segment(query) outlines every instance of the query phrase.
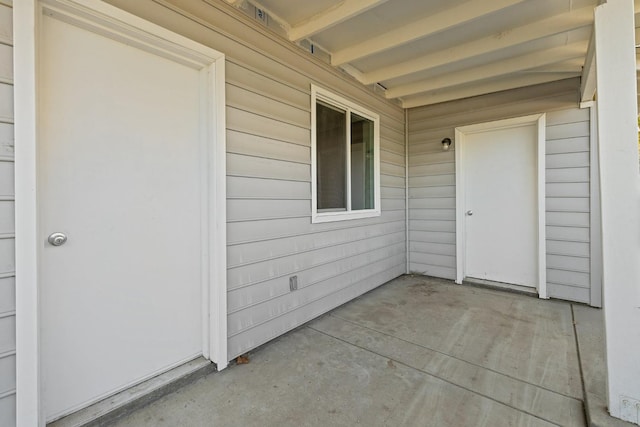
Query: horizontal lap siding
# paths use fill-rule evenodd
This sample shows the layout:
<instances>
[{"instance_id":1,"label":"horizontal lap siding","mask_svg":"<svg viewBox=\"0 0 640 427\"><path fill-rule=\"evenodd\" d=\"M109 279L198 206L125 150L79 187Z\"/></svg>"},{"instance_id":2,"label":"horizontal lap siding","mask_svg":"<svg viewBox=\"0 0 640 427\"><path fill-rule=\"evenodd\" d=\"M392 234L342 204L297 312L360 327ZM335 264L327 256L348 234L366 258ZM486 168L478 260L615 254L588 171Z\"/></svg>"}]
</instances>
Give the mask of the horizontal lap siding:
<instances>
[{"instance_id":1,"label":"horizontal lap siding","mask_svg":"<svg viewBox=\"0 0 640 427\"><path fill-rule=\"evenodd\" d=\"M13 70L12 15L11 1L3 0L0 4L0 425L9 427L16 425L16 374L15 283L15 259L14 238L15 234L14 177Z\"/></svg>"},{"instance_id":2,"label":"horizontal lap siding","mask_svg":"<svg viewBox=\"0 0 640 427\"><path fill-rule=\"evenodd\" d=\"M455 242L455 153L453 148L446 152L442 151L441 140L446 137L454 139L454 132L452 128L427 131L412 132L413 123L410 115L409 128L409 246L409 268L411 272L450 279L455 279L456 271Z\"/></svg>"},{"instance_id":3,"label":"horizontal lap siding","mask_svg":"<svg viewBox=\"0 0 640 427\"><path fill-rule=\"evenodd\" d=\"M250 78L251 74L263 75L233 63L231 58L226 77L242 86L242 90L228 90L228 226L228 311L229 357L234 357L386 281L403 273L405 238L404 219L404 192L397 194L386 190L404 186L404 156L397 153L396 145L402 144L402 136L388 126L386 117L382 115L381 180L383 188L382 217L372 219L311 225L310 97L308 92L274 83L278 88L277 101L263 92L270 90L259 77ZM289 291L289 276L298 276L298 291ZM250 193L254 184L261 187L260 194ZM253 81L262 83L259 88L250 85ZM236 70L241 70L240 76L234 79Z\"/></svg>"},{"instance_id":4,"label":"horizontal lap siding","mask_svg":"<svg viewBox=\"0 0 640 427\"><path fill-rule=\"evenodd\" d=\"M547 114L546 140L546 211L547 239L546 243L547 263L547 284L550 297L590 303L590 144L590 128L589 109L572 108Z\"/></svg>"},{"instance_id":5,"label":"horizontal lap siding","mask_svg":"<svg viewBox=\"0 0 640 427\"><path fill-rule=\"evenodd\" d=\"M329 68L316 63L261 35L255 24L245 25L244 19L224 5L214 7L203 2L173 0L169 2L129 2L113 0L116 5L214 48L226 54L227 173L228 311L229 359L240 355L315 317L404 273L406 268L404 118L402 109L366 91ZM313 82L379 114L381 118L381 181L382 215L376 218L317 224L311 224L311 105L310 86ZM289 291L289 276L298 276L298 291ZM182 8L183 12L172 11L173 6Z\"/></svg>"},{"instance_id":6,"label":"horizontal lap siding","mask_svg":"<svg viewBox=\"0 0 640 427\"><path fill-rule=\"evenodd\" d=\"M577 80L559 82L426 107L409 109L409 259L412 272L455 280L456 270L455 220L455 141L448 152L442 152L441 140L446 137L454 139L455 127L538 113L546 112L546 239L548 289L550 296L589 303L590 297L590 217L589 110L577 108Z\"/></svg>"}]
</instances>

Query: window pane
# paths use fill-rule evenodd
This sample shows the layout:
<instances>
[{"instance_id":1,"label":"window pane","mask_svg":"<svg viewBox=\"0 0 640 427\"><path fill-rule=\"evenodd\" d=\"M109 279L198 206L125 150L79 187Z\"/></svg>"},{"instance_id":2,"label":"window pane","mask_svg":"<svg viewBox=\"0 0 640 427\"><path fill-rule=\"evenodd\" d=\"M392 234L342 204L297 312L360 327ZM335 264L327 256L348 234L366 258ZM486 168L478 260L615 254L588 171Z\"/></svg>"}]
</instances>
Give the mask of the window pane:
<instances>
[{"instance_id":1,"label":"window pane","mask_svg":"<svg viewBox=\"0 0 640 427\"><path fill-rule=\"evenodd\" d=\"M316 114L317 189L317 210L332 210L337 211L346 210L346 112L321 103L317 103Z\"/></svg>"},{"instance_id":2,"label":"window pane","mask_svg":"<svg viewBox=\"0 0 640 427\"><path fill-rule=\"evenodd\" d=\"M374 209L374 122L352 113L351 118L351 210Z\"/></svg>"}]
</instances>

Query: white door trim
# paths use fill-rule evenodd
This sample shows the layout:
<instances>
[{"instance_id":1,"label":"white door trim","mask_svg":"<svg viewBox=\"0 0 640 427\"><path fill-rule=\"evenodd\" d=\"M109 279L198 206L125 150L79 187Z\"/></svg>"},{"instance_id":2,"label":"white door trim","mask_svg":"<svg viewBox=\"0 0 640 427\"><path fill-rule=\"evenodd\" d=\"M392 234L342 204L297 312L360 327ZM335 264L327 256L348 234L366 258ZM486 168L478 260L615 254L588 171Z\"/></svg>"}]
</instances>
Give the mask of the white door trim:
<instances>
[{"instance_id":1,"label":"white door trim","mask_svg":"<svg viewBox=\"0 0 640 427\"><path fill-rule=\"evenodd\" d=\"M114 7L97 0L22 0L14 3L15 77L15 123L16 255L17 417L18 426L44 425L44 411L41 407L40 367L39 282L39 248L42 244L39 231L37 174L38 138L37 68L39 25L42 14L54 16L58 19L168 58L200 71L201 83L207 96L202 98L201 110L203 115L201 136L208 155L203 157L203 205L202 238L203 328L202 345L203 355L216 363L219 370L227 367L226 250L226 157L225 122L225 58L223 54Z\"/></svg>"},{"instance_id":2,"label":"white door trim","mask_svg":"<svg viewBox=\"0 0 640 427\"><path fill-rule=\"evenodd\" d=\"M545 126L546 120L545 113L527 116L496 121L459 127L455 128L455 161L456 183L456 283L461 284L466 277L465 212L465 170L464 161L465 137L470 134L494 130L511 128L529 124L537 125L537 175L538 241L538 277L537 290L540 298L548 298L546 282L546 257L545 204Z\"/></svg>"},{"instance_id":3,"label":"white door trim","mask_svg":"<svg viewBox=\"0 0 640 427\"><path fill-rule=\"evenodd\" d=\"M599 151L597 109L597 101L589 101L581 103L581 108L589 108L590 112L590 300L589 304L594 307L602 307L602 249L600 197L600 188Z\"/></svg>"}]
</instances>

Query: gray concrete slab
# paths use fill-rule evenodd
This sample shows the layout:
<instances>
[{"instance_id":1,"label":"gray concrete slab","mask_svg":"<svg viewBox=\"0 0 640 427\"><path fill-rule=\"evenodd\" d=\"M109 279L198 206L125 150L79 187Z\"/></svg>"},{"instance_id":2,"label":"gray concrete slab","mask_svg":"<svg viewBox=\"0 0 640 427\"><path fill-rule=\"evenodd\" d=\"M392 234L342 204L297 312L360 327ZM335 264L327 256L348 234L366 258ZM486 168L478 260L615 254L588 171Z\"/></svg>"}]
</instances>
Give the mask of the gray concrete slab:
<instances>
[{"instance_id":1,"label":"gray concrete slab","mask_svg":"<svg viewBox=\"0 0 640 427\"><path fill-rule=\"evenodd\" d=\"M328 315L308 325L309 328L320 331L349 343L389 358L396 363L401 363L445 381L518 410L559 425L568 426L584 426L585 422L583 405L581 400L565 396L462 360L423 347L343 320L332 315Z\"/></svg>"},{"instance_id":2,"label":"gray concrete slab","mask_svg":"<svg viewBox=\"0 0 640 427\"><path fill-rule=\"evenodd\" d=\"M233 365L221 372L209 375L120 419L116 426L401 426L584 426L583 393L570 304L491 290L455 285L450 282L422 277L406 276L395 280L252 352L248 365ZM593 382L593 393L597 392L602 383Z\"/></svg>"},{"instance_id":3,"label":"gray concrete slab","mask_svg":"<svg viewBox=\"0 0 640 427\"><path fill-rule=\"evenodd\" d=\"M214 374L161 399L114 425L121 426L387 426L409 425L434 426L551 426L552 424L382 356L306 327L289 334L265 346L251 356L251 362L246 365L235 365L222 372Z\"/></svg>"},{"instance_id":4,"label":"gray concrete slab","mask_svg":"<svg viewBox=\"0 0 640 427\"><path fill-rule=\"evenodd\" d=\"M608 414L606 396L606 370L604 324L602 310L579 305L573 306L577 339L579 347L581 363L585 392L585 402L587 417L590 427L620 427L631 426L634 425L612 417Z\"/></svg>"},{"instance_id":5,"label":"gray concrete slab","mask_svg":"<svg viewBox=\"0 0 640 427\"><path fill-rule=\"evenodd\" d=\"M579 399L583 396L570 304L564 302L544 300L500 291L456 285L452 282L422 277L405 276L333 311L334 315L357 324L422 346L567 396Z\"/></svg>"}]
</instances>

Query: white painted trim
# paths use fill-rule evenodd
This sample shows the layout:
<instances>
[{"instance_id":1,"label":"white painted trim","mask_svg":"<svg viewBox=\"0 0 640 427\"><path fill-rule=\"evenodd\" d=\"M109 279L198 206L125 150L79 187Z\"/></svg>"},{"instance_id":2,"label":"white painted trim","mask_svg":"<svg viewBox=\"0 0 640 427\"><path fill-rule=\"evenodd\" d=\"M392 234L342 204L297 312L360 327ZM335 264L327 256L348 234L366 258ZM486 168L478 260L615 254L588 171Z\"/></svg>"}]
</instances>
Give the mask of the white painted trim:
<instances>
[{"instance_id":1,"label":"white painted trim","mask_svg":"<svg viewBox=\"0 0 640 427\"><path fill-rule=\"evenodd\" d=\"M538 51L501 60L484 65L467 68L459 71L447 73L421 80L392 87L385 92L385 98L390 99L403 97L440 90L474 82L492 79L527 70L561 62L567 60L579 58L584 58L584 50L587 44L583 41L577 42L546 50L543 55Z\"/></svg>"},{"instance_id":2,"label":"white painted trim","mask_svg":"<svg viewBox=\"0 0 640 427\"><path fill-rule=\"evenodd\" d=\"M596 92L596 81L595 40L594 33L592 33L589 43L581 78L580 99L582 103L592 101Z\"/></svg>"},{"instance_id":3,"label":"white painted trim","mask_svg":"<svg viewBox=\"0 0 640 427\"><path fill-rule=\"evenodd\" d=\"M208 217L206 238L202 277L206 280L202 295L209 298L203 321L203 354L216 363L219 370L227 366L226 251L226 154L225 131L225 56L221 53L97 0L23 0L14 7L15 50L16 136L16 225L17 389L17 417L19 426L44 425L44 411L41 407L39 348L38 257L39 237L37 194L37 60L39 17L44 13L73 24L171 59L201 71L202 81L206 86L203 104L207 130L202 128L203 142L208 145L207 168L208 193L204 195L208 200Z\"/></svg>"},{"instance_id":4,"label":"white painted trim","mask_svg":"<svg viewBox=\"0 0 640 427\"><path fill-rule=\"evenodd\" d=\"M311 89L311 182L312 204L312 223L320 223L376 217L381 215L380 176L380 120L379 115L352 102L345 98L312 84ZM353 112L374 122L374 209L370 209L354 211L350 211L350 179L347 179L347 211L333 212L317 212L317 184L316 123L316 100L320 100L331 105L341 108L348 112ZM350 177L350 154L347 150L347 172ZM347 123L347 132L351 124Z\"/></svg>"},{"instance_id":5,"label":"white painted trim","mask_svg":"<svg viewBox=\"0 0 640 427\"><path fill-rule=\"evenodd\" d=\"M538 282L536 287L540 298L548 299L546 279L546 257L545 194L545 134L546 118L545 113L507 119L459 127L455 128L455 161L456 185L456 283L461 284L466 276L466 247L465 243L466 233L464 217L465 213L465 172L464 159L465 137L470 134L495 130L512 128L528 124L536 125L537 131L537 199L538 221L537 225L538 237Z\"/></svg>"},{"instance_id":6,"label":"white painted trim","mask_svg":"<svg viewBox=\"0 0 640 427\"><path fill-rule=\"evenodd\" d=\"M409 211L409 139L409 110L405 110L404 118L405 120L404 129L405 133L404 137L405 151L405 219L406 259L406 274L410 274L410 231L409 226L410 222Z\"/></svg>"},{"instance_id":7,"label":"white painted trim","mask_svg":"<svg viewBox=\"0 0 640 427\"><path fill-rule=\"evenodd\" d=\"M471 57L477 57L490 54L498 50L506 49L532 40L536 40L583 27L592 25L593 19L593 5L571 10L540 20L512 28L507 32L501 34L501 38L496 38L495 34L453 46L449 48L415 56L407 61L398 62L362 74L363 83L367 85L378 82L391 80L422 71L422 72L451 63L465 60Z\"/></svg>"},{"instance_id":8,"label":"white painted trim","mask_svg":"<svg viewBox=\"0 0 640 427\"><path fill-rule=\"evenodd\" d=\"M346 197L347 211L350 212L352 211L352 197L351 178L352 174L351 167L351 151L350 147L351 143L351 122L350 117L351 111L348 110L347 114L345 114L345 122L347 139L347 143L344 148L345 152L346 164ZM315 127L311 130L315 136Z\"/></svg>"},{"instance_id":9,"label":"white painted trim","mask_svg":"<svg viewBox=\"0 0 640 427\"><path fill-rule=\"evenodd\" d=\"M456 186L455 190L456 196L456 278L455 282L461 285L465 277L466 265L465 261L466 247L465 240L466 230L464 216L464 202L466 195L464 185L464 177L463 172L466 168L464 164L461 147L463 146L464 134L459 128L455 128L454 142L455 156L455 180Z\"/></svg>"},{"instance_id":10,"label":"white painted trim","mask_svg":"<svg viewBox=\"0 0 640 427\"><path fill-rule=\"evenodd\" d=\"M586 108L590 108L594 106L595 106L596 102L594 101L586 101L584 102L580 102L579 107L579 108L583 109Z\"/></svg>"},{"instance_id":11,"label":"white painted trim","mask_svg":"<svg viewBox=\"0 0 640 427\"><path fill-rule=\"evenodd\" d=\"M210 302L211 298L209 286L209 276L211 272L209 260L210 254L209 211L208 194L201 192L200 197L200 231L201 277L201 291L202 341L202 356L209 360L211 343L210 338L211 329L207 320L210 312ZM199 158L200 178L200 189L207 189L209 185L208 165L211 164L210 159L211 154L207 143L212 137L208 124L208 120L211 115L211 110L209 101L212 91L212 85L209 76L209 66L199 71L199 89L206 95L200 94L199 117L200 149L203 154Z\"/></svg>"},{"instance_id":12,"label":"white painted trim","mask_svg":"<svg viewBox=\"0 0 640 427\"><path fill-rule=\"evenodd\" d=\"M602 248L600 200L600 188L598 144L598 133L597 104L594 100L589 102L590 114L590 305L596 307L602 307Z\"/></svg>"},{"instance_id":13,"label":"white painted trim","mask_svg":"<svg viewBox=\"0 0 640 427\"><path fill-rule=\"evenodd\" d=\"M15 47L14 58L15 164L16 292L16 387L19 392L16 397L16 414L18 427L28 427L44 425L44 413L40 410L41 392L38 292L38 234L36 184L37 180L36 169L36 48L38 9L35 0L17 1L13 9L13 23Z\"/></svg>"},{"instance_id":14,"label":"white painted trim","mask_svg":"<svg viewBox=\"0 0 640 427\"><path fill-rule=\"evenodd\" d=\"M638 172L637 119L638 115L634 9L634 4L640 2L629 0L608 0L595 7L594 23L597 99L599 170L603 293L607 378L607 407L610 415L636 424L640 423L638 408L635 403L640 401L640 365L637 358L640 353L640 265L640 246L637 241L640 234L640 181Z\"/></svg>"},{"instance_id":15,"label":"white painted trim","mask_svg":"<svg viewBox=\"0 0 640 427\"><path fill-rule=\"evenodd\" d=\"M213 193L210 199L210 212L214 214L210 223L210 239L214 254L209 258L212 263L213 273L209 276L215 290L211 295L210 310L210 339L211 345L210 358L217 366L218 372L228 366L227 335L227 227L226 158L226 91L225 58L223 54L221 60L216 60L212 87L214 99L213 122L215 126L212 137L213 148L210 163L213 167L213 171L209 167L210 177L210 189Z\"/></svg>"},{"instance_id":16,"label":"white painted trim","mask_svg":"<svg viewBox=\"0 0 640 427\"><path fill-rule=\"evenodd\" d=\"M538 214L538 289L539 298L544 299L548 299L546 272L546 154L546 114L540 114L537 120L537 182Z\"/></svg>"},{"instance_id":17,"label":"white painted trim","mask_svg":"<svg viewBox=\"0 0 640 427\"><path fill-rule=\"evenodd\" d=\"M344 0L344 1L328 8L315 15L310 19L304 21L292 27L288 31L289 40L295 42L307 38L341 23L377 6L389 0Z\"/></svg>"},{"instance_id":18,"label":"white painted trim","mask_svg":"<svg viewBox=\"0 0 640 427\"><path fill-rule=\"evenodd\" d=\"M403 99L402 106L405 108L412 108L420 106L424 106L469 97L482 95L493 92L503 91L568 79L580 76L580 72L553 72L549 73L537 73L520 75L516 75L512 77L507 76L495 81L489 81L485 83L480 82L476 85L469 87L454 87L420 95L411 96Z\"/></svg>"},{"instance_id":19,"label":"white painted trim","mask_svg":"<svg viewBox=\"0 0 640 427\"><path fill-rule=\"evenodd\" d=\"M465 2L408 23L404 23L378 35L336 51L332 55L331 61L332 65L337 66L379 53L411 42L456 27L460 27L467 23L480 17L495 13L503 9L520 4L524 0L494 0L490 2L483 0L470 0Z\"/></svg>"}]
</instances>

